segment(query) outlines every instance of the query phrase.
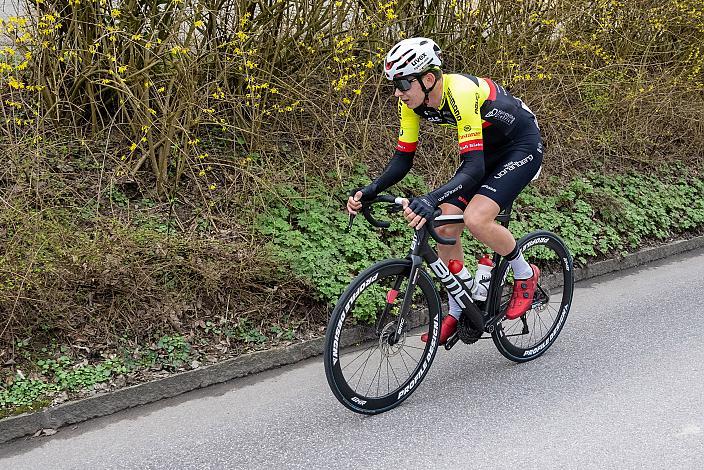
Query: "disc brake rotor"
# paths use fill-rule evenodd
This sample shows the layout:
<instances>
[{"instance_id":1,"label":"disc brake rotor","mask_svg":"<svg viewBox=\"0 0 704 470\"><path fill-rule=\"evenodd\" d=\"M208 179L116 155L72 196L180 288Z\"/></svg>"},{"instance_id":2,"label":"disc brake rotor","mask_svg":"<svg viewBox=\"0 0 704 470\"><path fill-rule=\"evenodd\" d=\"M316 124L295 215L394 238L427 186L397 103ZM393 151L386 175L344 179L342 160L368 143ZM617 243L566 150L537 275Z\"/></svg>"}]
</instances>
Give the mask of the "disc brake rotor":
<instances>
[{"instance_id":1,"label":"disc brake rotor","mask_svg":"<svg viewBox=\"0 0 704 470\"><path fill-rule=\"evenodd\" d=\"M398 341L393 344L390 344L389 339L396 333L396 323L393 321L385 325L379 338L379 349L384 357L391 357L400 354L401 350L402 350L406 340L406 331L404 331Z\"/></svg>"}]
</instances>

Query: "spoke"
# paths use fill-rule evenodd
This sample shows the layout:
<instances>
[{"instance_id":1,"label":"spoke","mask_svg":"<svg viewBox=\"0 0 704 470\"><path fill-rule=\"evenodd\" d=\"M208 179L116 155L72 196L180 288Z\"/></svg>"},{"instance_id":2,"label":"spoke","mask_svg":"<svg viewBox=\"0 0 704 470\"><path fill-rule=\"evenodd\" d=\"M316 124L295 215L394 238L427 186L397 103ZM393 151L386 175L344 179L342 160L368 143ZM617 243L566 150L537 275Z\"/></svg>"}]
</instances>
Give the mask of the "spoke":
<instances>
[{"instance_id":1,"label":"spoke","mask_svg":"<svg viewBox=\"0 0 704 470\"><path fill-rule=\"evenodd\" d=\"M554 315L559 315L559 309L555 307L555 305L551 303L552 304L548 304L548 309L550 309L556 314ZM561 302L557 303L556 303L559 308L561 306Z\"/></svg>"},{"instance_id":2,"label":"spoke","mask_svg":"<svg viewBox=\"0 0 704 470\"><path fill-rule=\"evenodd\" d=\"M544 322L540 314L535 315L537 316L540 323L546 331L549 331L552 324L553 326L555 322L555 318L553 318L551 313L547 312L547 308L544 312L545 312L550 316L550 320L552 320L548 323Z\"/></svg>"},{"instance_id":3,"label":"spoke","mask_svg":"<svg viewBox=\"0 0 704 470\"><path fill-rule=\"evenodd\" d=\"M409 353L402 349L401 352L402 354L404 353L416 363L416 364L419 363L419 359L421 358L415 358L409 354ZM410 370L409 373L410 375ZM402 357L402 355L400 356ZM415 367L414 368L415 370Z\"/></svg>"},{"instance_id":4,"label":"spoke","mask_svg":"<svg viewBox=\"0 0 704 470\"><path fill-rule=\"evenodd\" d=\"M553 322L551 317L549 322L545 322L542 317L543 316L538 316L538 321L541 326L541 330L544 332L541 336L541 339L547 336L551 330L553 325L554 325L554 320Z\"/></svg>"},{"instance_id":5,"label":"spoke","mask_svg":"<svg viewBox=\"0 0 704 470\"><path fill-rule=\"evenodd\" d=\"M376 344L372 344L371 346L365 349L357 356L351 361L341 368L343 371L348 367L352 365L355 362L363 355L368 351L373 350L376 346Z\"/></svg>"},{"instance_id":6,"label":"spoke","mask_svg":"<svg viewBox=\"0 0 704 470\"><path fill-rule=\"evenodd\" d=\"M415 346L405 345L402 347L407 348L415 349L423 351L426 349L424 348L419 347Z\"/></svg>"},{"instance_id":7,"label":"spoke","mask_svg":"<svg viewBox=\"0 0 704 470\"><path fill-rule=\"evenodd\" d=\"M390 391L390 377L389 370L390 362L388 356L386 359L387 381L387 395Z\"/></svg>"},{"instance_id":8,"label":"spoke","mask_svg":"<svg viewBox=\"0 0 704 470\"><path fill-rule=\"evenodd\" d=\"M537 328L536 325L537 322L536 315L533 315L533 319L532 324L533 322L533 327L530 333L530 338L531 342L527 344L531 345L535 344L534 341L535 336Z\"/></svg>"},{"instance_id":9,"label":"spoke","mask_svg":"<svg viewBox=\"0 0 704 470\"><path fill-rule=\"evenodd\" d=\"M407 337L410 338L419 338L424 334L427 332L420 332L416 334L408 334Z\"/></svg>"},{"instance_id":10,"label":"spoke","mask_svg":"<svg viewBox=\"0 0 704 470\"><path fill-rule=\"evenodd\" d=\"M391 364L389 360L389 364L391 368L391 370L394 376L398 386L400 387L401 383L400 383L398 378L396 374L392 364Z\"/></svg>"},{"instance_id":11,"label":"spoke","mask_svg":"<svg viewBox=\"0 0 704 470\"><path fill-rule=\"evenodd\" d=\"M378 372L377 383L377 390L376 394L377 398L379 396L379 392L381 376L382 366L384 358L383 356L383 352L381 352L380 361Z\"/></svg>"},{"instance_id":12,"label":"spoke","mask_svg":"<svg viewBox=\"0 0 704 470\"><path fill-rule=\"evenodd\" d=\"M410 370L409 372L408 367L402 354L399 356L405 367L410 377Z\"/></svg>"},{"instance_id":13,"label":"spoke","mask_svg":"<svg viewBox=\"0 0 704 470\"><path fill-rule=\"evenodd\" d=\"M381 361L377 369L370 382L369 387L366 393L365 392L365 396L369 396L369 393L373 385L373 383L377 376L380 372L381 366Z\"/></svg>"},{"instance_id":14,"label":"spoke","mask_svg":"<svg viewBox=\"0 0 704 470\"><path fill-rule=\"evenodd\" d=\"M517 329L520 324L521 330L523 325L522 322L514 321L516 320L511 320L509 324L508 325L508 329L506 329L506 331L507 333L512 331L513 330Z\"/></svg>"},{"instance_id":15,"label":"spoke","mask_svg":"<svg viewBox=\"0 0 704 470\"><path fill-rule=\"evenodd\" d=\"M362 378L364 374L364 370L366 370L366 365L371 357L374 351L372 349L367 358L360 366L350 378L350 380L355 376L360 369L362 369L362 373L361 373L358 381L356 386L355 387L355 391L358 388Z\"/></svg>"},{"instance_id":16,"label":"spoke","mask_svg":"<svg viewBox=\"0 0 704 470\"><path fill-rule=\"evenodd\" d=\"M563 298L565 294L564 284L562 280L564 274L561 270L556 273L549 273L546 268L542 274L559 275L560 285L548 288L546 278L537 285L536 294L537 299L536 306L531 312L527 312L524 318L526 323L516 321L512 324L508 322L502 323L503 331L502 337L517 348L528 349L535 346L546 339L550 333L555 329L560 317ZM505 295L502 295L500 304L503 309L506 304ZM527 334L523 333L524 324L527 330ZM508 284L504 289L508 289L512 286ZM531 319L528 315L532 315Z\"/></svg>"}]
</instances>

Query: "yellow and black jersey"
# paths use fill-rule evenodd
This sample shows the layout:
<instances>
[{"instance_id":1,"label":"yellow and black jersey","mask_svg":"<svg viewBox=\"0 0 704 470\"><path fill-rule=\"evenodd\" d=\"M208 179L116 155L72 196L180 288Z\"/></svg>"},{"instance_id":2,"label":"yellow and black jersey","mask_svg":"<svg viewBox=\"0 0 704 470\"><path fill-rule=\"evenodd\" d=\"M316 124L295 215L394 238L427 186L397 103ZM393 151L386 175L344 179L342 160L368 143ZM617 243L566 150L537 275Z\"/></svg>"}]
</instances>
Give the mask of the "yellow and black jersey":
<instances>
[{"instance_id":1,"label":"yellow and black jersey","mask_svg":"<svg viewBox=\"0 0 704 470\"><path fill-rule=\"evenodd\" d=\"M475 151L483 151L486 147L498 147L507 142L518 127L525 131L538 132L533 114L520 100L512 96L502 87L489 79L462 74L445 74L443 78L443 91L441 104L438 109L422 105L412 110L399 99L398 106L400 121L400 129L397 149L401 152L414 152L417 145L421 119L444 126L451 126L457 129L460 154ZM520 126L528 120L528 126Z\"/></svg>"},{"instance_id":2,"label":"yellow and black jersey","mask_svg":"<svg viewBox=\"0 0 704 470\"><path fill-rule=\"evenodd\" d=\"M369 187L370 193L377 194L401 180L411 169L418 141L421 119L437 124L456 128L460 158L460 164L454 176L446 184L422 197L430 208L446 201L466 206L467 197L476 192L478 188L502 207L516 195L533 177L539 169L542 161L542 146L539 129L534 115L522 101L491 80L463 74L444 74L442 83L443 91L440 105L437 109L422 105L412 110L400 100L398 107L400 126L398 141L393 157L382 174ZM494 171L498 165L523 169L514 172L508 177L499 173L490 175L492 179L502 179L501 185L484 183L486 169Z\"/></svg>"}]
</instances>

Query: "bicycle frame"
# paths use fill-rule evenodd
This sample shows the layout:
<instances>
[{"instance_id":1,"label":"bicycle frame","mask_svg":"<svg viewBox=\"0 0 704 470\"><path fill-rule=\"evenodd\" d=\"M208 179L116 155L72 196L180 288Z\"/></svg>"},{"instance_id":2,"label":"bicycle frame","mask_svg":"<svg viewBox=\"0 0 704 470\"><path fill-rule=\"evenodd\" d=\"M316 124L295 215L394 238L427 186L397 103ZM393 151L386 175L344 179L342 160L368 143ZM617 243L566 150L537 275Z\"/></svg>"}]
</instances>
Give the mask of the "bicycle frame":
<instances>
[{"instance_id":1,"label":"bicycle frame","mask_svg":"<svg viewBox=\"0 0 704 470\"><path fill-rule=\"evenodd\" d=\"M495 303L490 300L497 298L497 291L503 282L496 283L493 277L489 283L487 297L482 311L471 297L471 292L460 278L453 274L428 243L429 233L425 227L414 232L410 251L407 257L412 261L412 266L408 285L396 326L396 338L400 337L403 331L406 315L410 308L419 270L424 262L429 265L434 276L454 299L463 310L463 315L468 315L471 327L477 330L491 332L500 320L501 314L499 313L490 318L489 307ZM435 218L433 222L436 227L453 224L464 223L462 215L443 215ZM512 205L510 205L500 212L495 220L508 229ZM501 255L494 252L493 257L494 266L498 266L502 259Z\"/></svg>"},{"instance_id":2,"label":"bicycle frame","mask_svg":"<svg viewBox=\"0 0 704 470\"><path fill-rule=\"evenodd\" d=\"M484 329L484 315L471 297L471 293L462 280L453 274L428 243L429 234L426 228L415 231L411 244L411 249L407 257L412 263L409 281L396 325L396 336L401 337L405 321L405 317L411 307L413 292L416 285L418 273L424 262L429 265L434 276L463 309L463 314L467 314L471 325L480 331Z\"/></svg>"}]
</instances>

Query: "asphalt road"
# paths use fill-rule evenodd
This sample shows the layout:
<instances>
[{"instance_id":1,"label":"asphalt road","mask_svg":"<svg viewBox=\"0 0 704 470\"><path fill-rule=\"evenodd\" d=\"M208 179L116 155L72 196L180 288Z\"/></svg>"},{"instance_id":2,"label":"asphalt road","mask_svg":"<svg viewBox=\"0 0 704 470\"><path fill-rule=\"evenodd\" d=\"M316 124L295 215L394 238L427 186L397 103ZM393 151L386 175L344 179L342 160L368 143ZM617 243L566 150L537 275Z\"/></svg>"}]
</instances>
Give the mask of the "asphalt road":
<instances>
[{"instance_id":1,"label":"asphalt road","mask_svg":"<svg viewBox=\"0 0 704 470\"><path fill-rule=\"evenodd\" d=\"M704 250L647 266L577 284L571 314L557 343L540 359L521 365L505 360L488 340L469 346L460 344L448 352L441 349L425 381L401 407L376 417L360 417L338 404L327 386L321 358L213 387L62 429L55 436L22 440L0 446L0 469L207 468L429 468L704 469L704 306Z\"/></svg>"}]
</instances>

